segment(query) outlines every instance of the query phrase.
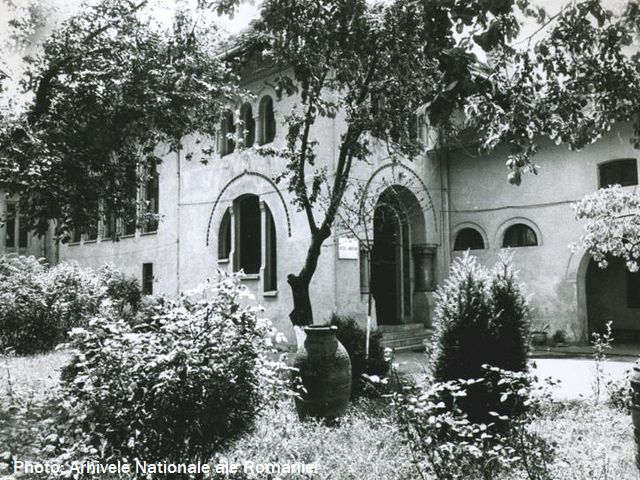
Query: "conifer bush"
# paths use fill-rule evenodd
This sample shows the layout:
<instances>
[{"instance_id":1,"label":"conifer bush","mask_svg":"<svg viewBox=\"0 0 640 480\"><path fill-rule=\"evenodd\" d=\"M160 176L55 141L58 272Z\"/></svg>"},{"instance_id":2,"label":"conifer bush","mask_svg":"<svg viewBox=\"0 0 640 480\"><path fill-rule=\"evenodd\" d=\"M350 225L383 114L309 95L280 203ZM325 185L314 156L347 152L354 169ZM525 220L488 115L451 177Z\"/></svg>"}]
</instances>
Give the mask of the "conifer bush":
<instances>
[{"instance_id":1,"label":"conifer bush","mask_svg":"<svg viewBox=\"0 0 640 480\"><path fill-rule=\"evenodd\" d=\"M527 372L528 336L529 327L528 321L529 307L521 285L507 258L501 258L492 272L480 265L475 257L466 254L452 263L450 277L438 291L436 295L434 347L433 352L433 373L435 382L446 382L460 379L471 380L486 377L486 365L513 372ZM467 385L467 397L458 401L459 406L472 421L483 422L496 421L490 412L496 412L501 415L518 413L513 406L503 400L500 379L496 377L493 382L487 380Z\"/></svg>"}]
</instances>

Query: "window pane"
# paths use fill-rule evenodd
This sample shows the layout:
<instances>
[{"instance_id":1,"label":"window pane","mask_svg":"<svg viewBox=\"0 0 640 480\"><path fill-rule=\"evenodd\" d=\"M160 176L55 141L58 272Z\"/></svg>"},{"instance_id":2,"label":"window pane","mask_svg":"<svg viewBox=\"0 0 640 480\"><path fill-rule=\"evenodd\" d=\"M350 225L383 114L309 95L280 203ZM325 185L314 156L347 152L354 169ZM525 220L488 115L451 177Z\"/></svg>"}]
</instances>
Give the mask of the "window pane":
<instances>
[{"instance_id":1,"label":"window pane","mask_svg":"<svg viewBox=\"0 0 640 480\"><path fill-rule=\"evenodd\" d=\"M511 226L506 230L503 241L503 247L515 247L534 246L538 244L536 234L529 226L522 224L516 224Z\"/></svg>"},{"instance_id":2,"label":"window pane","mask_svg":"<svg viewBox=\"0 0 640 480\"><path fill-rule=\"evenodd\" d=\"M273 101L270 96L266 96L261 100L260 107L260 116L262 131L262 135L261 144L266 144L271 142L274 140L276 132L275 118L273 108Z\"/></svg>"},{"instance_id":3,"label":"window pane","mask_svg":"<svg viewBox=\"0 0 640 480\"><path fill-rule=\"evenodd\" d=\"M254 195L250 195L240 200L238 209L239 221L238 239L239 255L238 269L244 269L244 273L251 274L259 273L261 262L261 216L258 197Z\"/></svg>"},{"instance_id":4,"label":"window pane","mask_svg":"<svg viewBox=\"0 0 640 480\"><path fill-rule=\"evenodd\" d=\"M149 167L149 172L145 181L144 196L143 200L144 202L145 214L157 215L159 212L159 176L155 164ZM143 230L145 232L156 232L158 227L158 222L157 218L146 218Z\"/></svg>"},{"instance_id":5,"label":"window pane","mask_svg":"<svg viewBox=\"0 0 640 480\"><path fill-rule=\"evenodd\" d=\"M622 186L637 185L638 183L637 164L636 159L623 159L609 162L599 165L599 170L600 188L605 188L611 185L618 184Z\"/></svg>"},{"instance_id":6,"label":"window pane","mask_svg":"<svg viewBox=\"0 0 640 480\"><path fill-rule=\"evenodd\" d=\"M144 263L142 266L142 294L149 295L153 294L153 280L154 282L153 273L153 263Z\"/></svg>"},{"instance_id":7,"label":"window pane","mask_svg":"<svg viewBox=\"0 0 640 480\"><path fill-rule=\"evenodd\" d=\"M114 238L116 231L116 217L110 209L106 211L103 223L103 235L102 237L106 239L110 239Z\"/></svg>"},{"instance_id":8,"label":"window pane","mask_svg":"<svg viewBox=\"0 0 640 480\"><path fill-rule=\"evenodd\" d=\"M264 286L265 291L273 291L277 290L277 248L275 223L269 210L265 204L266 231L267 235L266 242L267 242L266 247L267 258L266 258Z\"/></svg>"},{"instance_id":9,"label":"window pane","mask_svg":"<svg viewBox=\"0 0 640 480\"><path fill-rule=\"evenodd\" d=\"M16 244L15 234L16 220L15 216L16 210L15 204L7 204L7 217L5 225L6 232L5 233L5 246L8 248L15 248Z\"/></svg>"},{"instance_id":10,"label":"window pane","mask_svg":"<svg viewBox=\"0 0 640 480\"><path fill-rule=\"evenodd\" d=\"M464 228L458 232L455 241L454 246L454 250L458 251L463 250L472 249L470 250L479 249L483 249L485 248L483 239L479 232L472 228Z\"/></svg>"},{"instance_id":11,"label":"window pane","mask_svg":"<svg viewBox=\"0 0 640 480\"><path fill-rule=\"evenodd\" d=\"M82 234L82 232L80 228L74 228L72 232L72 237L71 241L74 243L76 243L80 242Z\"/></svg>"},{"instance_id":12,"label":"window pane","mask_svg":"<svg viewBox=\"0 0 640 480\"><path fill-rule=\"evenodd\" d=\"M86 240L89 241L93 241L97 239L98 235L98 228L97 224L94 224L94 225L88 228L86 234Z\"/></svg>"},{"instance_id":13,"label":"window pane","mask_svg":"<svg viewBox=\"0 0 640 480\"><path fill-rule=\"evenodd\" d=\"M243 123L243 142L245 147L248 148L254 144L255 140L255 121L253 117L252 108L250 104L245 104L242 110L241 119Z\"/></svg>"},{"instance_id":14,"label":"window pane","mask_svg":"<svg viewBox=\"0 0 640 480\"><path fill-rule=\"evenodd\" d=\"M229 258L231 247L231 230L230 219L231 219L228 209L223 216L218 236L218 259L225 260Z\"/></svg>"}]
</instances>

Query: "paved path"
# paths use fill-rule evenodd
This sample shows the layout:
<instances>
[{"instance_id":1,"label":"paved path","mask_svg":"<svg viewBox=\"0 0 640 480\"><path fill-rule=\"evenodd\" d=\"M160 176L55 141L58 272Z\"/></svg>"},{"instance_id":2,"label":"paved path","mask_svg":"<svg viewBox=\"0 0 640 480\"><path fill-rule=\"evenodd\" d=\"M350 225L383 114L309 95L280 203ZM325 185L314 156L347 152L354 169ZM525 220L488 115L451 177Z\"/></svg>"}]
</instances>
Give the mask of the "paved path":
<instances>
[{"instance_id":1,"label":"paved path","mask_svg":"<svg viewBox=\"0 0 640 480\"><path fill-rule=\"evenodd\" d=\"M534 358L531 364L536 366L531 370L541 379L551 377L556 380L560 380L560 384L553 388L553 396L558 399L579 399L583 397L589 397L593 395L593 384L595 377L595 365L593 359L579 358L568 358ZM399 371L419 375L425 371L426 358L423 353L411 352L401 352L396 354L395 362L400 363ZM625 372L633 367L633 357L621 359L610 359L605 362L603 369L605 378L614 380L623 378Z\"/></svg>"}]
</instances>

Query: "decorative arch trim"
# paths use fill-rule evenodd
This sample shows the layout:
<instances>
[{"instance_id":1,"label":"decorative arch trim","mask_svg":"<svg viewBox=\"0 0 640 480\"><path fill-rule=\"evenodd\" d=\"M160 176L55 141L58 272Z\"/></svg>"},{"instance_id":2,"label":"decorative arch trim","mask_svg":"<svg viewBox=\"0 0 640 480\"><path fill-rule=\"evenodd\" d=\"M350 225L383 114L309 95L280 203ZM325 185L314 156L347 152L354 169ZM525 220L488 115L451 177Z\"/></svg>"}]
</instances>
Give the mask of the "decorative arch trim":
<instances>
[{"instance_id":1,"label":"decorative arch trim","mask_svg":"<svg viewBox=\"0 0 640 480\"><path fill-rule=\"evenodd\" d=\"M267 176L258 172L245 170L244 172L234 177L226 183L216 198L209 217L207 228L206 241L206 245L209 246L210 242L210 235L213 218L216 210L224 193L231 185L245 176L254 176L262 179L268 182L273 188L279 197L286 216L288 238L291 237L291 224L289 212L283 196L275 183Z\"/></svg>"},{"instance_id":2,"label":"decorative arch trim","mask_svg":"<svg viewBox=\"0 0 640 480\"><path fill-rule=\"evenodd\" d=\"M507 220L500 225L494 238L494 245L498 248L502 248L502 241L505 233L507 229L513 225L518 224L523 224L531 228L534 232L537 238L537 246L543 246L543 239L542 234L538 226L532 221L527 218L521 217L515 217ZM517 247L520 248L527 248L525 247Z\"/></svg>"},{"instance_id":3,"label":"decorative arch trim","mask_svg":"<svg viewBox=\"0 0 640 480\"><path fill-rule=\"evenodd\" d=\"M400 163L390 162L381 166L374 171L365 185L360 201L359 210L361 214L364 207L366 197L369 193L370 186L375 178L380 175L386 170L391 169L391 170L398 169L408 173L411 177L417 181L423 195L416 195L417 200L421 206L423 211L423 216L429 212L430 222L433 226L433 232L438 233L438 227L434 212L434 206L432 198L429 191L424 182L416 172L407 166ZM402 174L397 174L394 172L391 184L396 184L404 186L411 191L415 191L408 184L408 182L404 179ZM425 218L425 227L427 222Z\"/></svg>"}]
</instances>

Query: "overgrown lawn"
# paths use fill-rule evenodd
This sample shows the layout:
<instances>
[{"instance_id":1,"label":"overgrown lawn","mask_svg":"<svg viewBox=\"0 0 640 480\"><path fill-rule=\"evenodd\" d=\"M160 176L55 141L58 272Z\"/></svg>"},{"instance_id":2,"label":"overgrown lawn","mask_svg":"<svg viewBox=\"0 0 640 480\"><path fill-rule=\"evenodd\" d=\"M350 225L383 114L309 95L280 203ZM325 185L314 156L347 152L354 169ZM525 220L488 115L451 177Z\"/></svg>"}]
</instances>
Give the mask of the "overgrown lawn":
<instances>
[{"instance_id":1,"label":"overgrown lawn","mask_svg":"<svg viewBox=\"0 0 640 480\"><path fill-rule=\"evenodd\" d=\"M221 455L230 461L279 462L317 462L320 473L312 478L350 480L407 480L419 478L411 463L411 452L404 442L393 419L393 414L385 401L366 401L354 403L336 426L330 427L316 422L300 422L291 403L282 402L262 414L258 419L255 430L234 443ZM603 404L596 405L591 399L550 404L544 417L533 425L545 438L557 442L557 457L551 468L555 480L636 480L640 478L634 464L635 449L630 415ZM9 389L16 394L36 397L56 386L61 369L70 356L68 352L56 352L44 355L12 358L0 361L0 403L7 405ZM288 479L311 478L304 475L290 475ZM24 445L24 451L29 451L28 445ZM508 480L521 480L509 476Z\"/></svg>"}]
</instances>

